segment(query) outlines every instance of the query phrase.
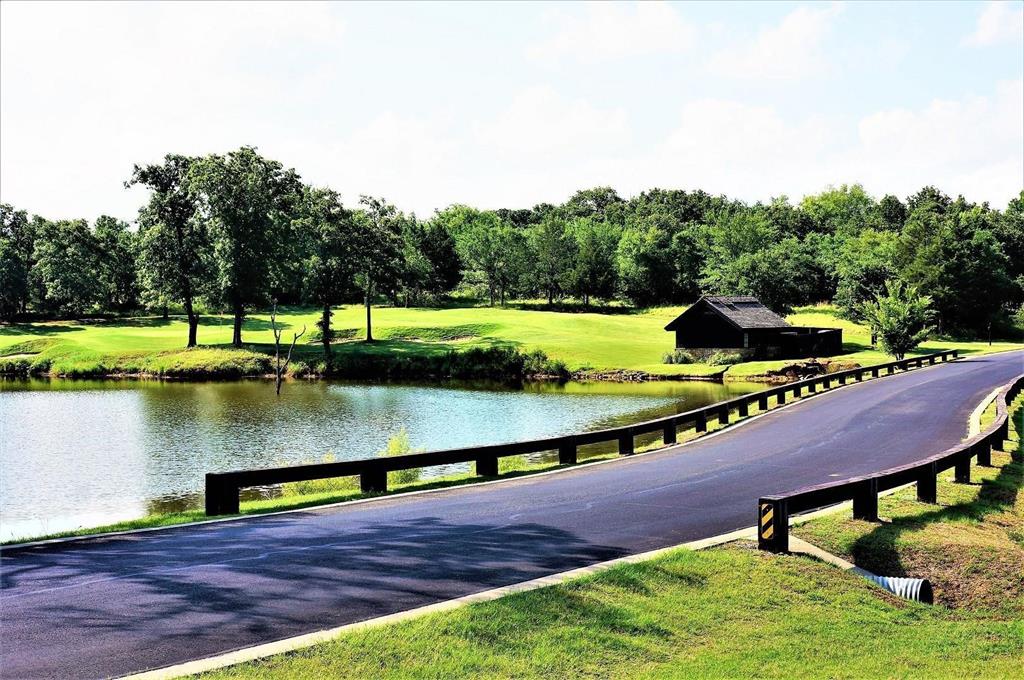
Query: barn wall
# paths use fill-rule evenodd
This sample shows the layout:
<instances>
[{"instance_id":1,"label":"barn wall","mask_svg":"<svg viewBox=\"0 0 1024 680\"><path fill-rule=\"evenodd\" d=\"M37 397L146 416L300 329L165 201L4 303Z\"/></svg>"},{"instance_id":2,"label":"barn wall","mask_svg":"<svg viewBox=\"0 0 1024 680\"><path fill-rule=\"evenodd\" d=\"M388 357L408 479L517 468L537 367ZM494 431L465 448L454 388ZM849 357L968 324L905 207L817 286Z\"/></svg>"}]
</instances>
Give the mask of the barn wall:
<instances>
[{"instance_id":1,"label":"barn wall","mask_svg":"<svg viewBox=\"0 0 1024 680\"><path fill-rule=\"evenodd\" d=\"M676 348L742 348L744 339L742 332L737 329L712 310L706 309L696 310L690 314L680 328L676 329Z\"/></svg>"}]
</instances>

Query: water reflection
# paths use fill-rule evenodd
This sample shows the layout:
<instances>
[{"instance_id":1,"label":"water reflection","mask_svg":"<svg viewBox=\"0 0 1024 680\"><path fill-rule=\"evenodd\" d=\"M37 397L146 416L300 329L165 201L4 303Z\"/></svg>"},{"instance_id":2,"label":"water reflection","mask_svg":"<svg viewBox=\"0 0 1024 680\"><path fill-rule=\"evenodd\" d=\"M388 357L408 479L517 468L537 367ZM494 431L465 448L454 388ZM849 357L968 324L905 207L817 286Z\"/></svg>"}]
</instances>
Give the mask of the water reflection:
<instances>
[{"instance_id":1,"label":"water reflection","mask_svg":"<svg viewBox=\"0 0 1024 680\"><path fill-rule=\"evenodd\" d=\"M760 388L756 385L691 382L529 384L519 388L483 383L463 383L429 387L411 384L374 384L328 381L288 383L278 399L269 383L260 380L215 383L11 380L0 382L0 537L9 538L87 526L200 505L205 472L316 461L331 453L338 461L369 456L382 449L390 436L405 426L415 447L434 449L516 440L598 428L670 414ZM433 469L427 475L448 471Z\"/></svg>"}]
</instances>

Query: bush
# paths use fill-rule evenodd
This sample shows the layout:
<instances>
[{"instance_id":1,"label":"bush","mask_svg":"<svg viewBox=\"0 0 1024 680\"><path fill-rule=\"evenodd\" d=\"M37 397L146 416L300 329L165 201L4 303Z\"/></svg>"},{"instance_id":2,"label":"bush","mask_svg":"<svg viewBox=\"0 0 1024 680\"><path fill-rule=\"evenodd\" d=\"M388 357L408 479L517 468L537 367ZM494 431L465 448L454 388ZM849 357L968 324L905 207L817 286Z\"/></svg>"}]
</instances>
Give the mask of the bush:
<instances>
[{"instance_id":1,"label":"bush","mask_svg":"<svg viewBox=\"0 0 1024 680\"><path fill-rule=\"evenodd\" d=\"M694 363L688 351L678 348L670 352L668 352L663 355L663 364L687 364Z\"/></svg>"},{"instance_id":2,"label":"bush","mask_svg":"<svg viewBox=\"0 0 1024 680\"><path fill-rule=\"evenodd\" d=\"M420 449L412 450L407 430L403 427L398 433L389 438L386 448L382 451L378 452L378 456L394 457L423 451ZM410 484L419 480L422 472L420 468L393 471L388 473L389 484Z\"/></svg>"},{"instance_id":3,"label":"bush","mask_svg":"<svg viewBox=\"0 0 1024 680\"><path fill-rule=\"evenodd\" d=\"M452 350L436 354L395 354L384 352L339 353L332 357L330 365L330 374L338 377L359 378L368 377L375 378L488 379L516 381L537 376L556 376L563 379L568 378L569 372L563 361L551 360L540 350L524 353L513 347L473 347L465 350Z\"/></svg>"},{"instance_id":4,"label":"bush","mask_svg":"<svg viewBox=\"0 0 1024 680\"><path fill-rule=\"evenodd\" d=\"M673 352L663 354L663 364L706 364L716 366L724 366L736 364L745 361L744 353L705 348L683 349L676 348Z\"/></svg>"},{"instance_id":5,"label":"bush","mask_svg":"<svg viewBox=\"0 0 1024 680\"><path fill-rule=\"evenodd\" d=\"M719 351L713 353L710 357L707 363L716 366L725 366L737 364L743 362L744 358L742 354L738 352Z\"/></svg>"}]
</instances>

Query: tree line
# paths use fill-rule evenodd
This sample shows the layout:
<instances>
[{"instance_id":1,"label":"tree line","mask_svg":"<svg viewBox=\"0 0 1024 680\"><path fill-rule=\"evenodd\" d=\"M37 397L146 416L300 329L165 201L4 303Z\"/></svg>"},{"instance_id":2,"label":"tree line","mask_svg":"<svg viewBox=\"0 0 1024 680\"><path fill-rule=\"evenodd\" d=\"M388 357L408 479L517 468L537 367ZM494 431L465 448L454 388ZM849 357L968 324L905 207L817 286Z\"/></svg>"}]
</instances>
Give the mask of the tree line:
<instances>
[{"instance_id":1,"label":"tree line","mask_svg":"<svg viewBox=\"0 0 1024 680\"><path fill-rule=\"evenodd\" d=\"M234 318L233 344L240 347L245 313L271 302L314 305L322 311L318 326L325 353L330 353L332 306L359 300L366 306L367 338L372 340L371 305L381 301L409 305L436 305L454 293L480 296L493 305L526 298L583 306L616 302L638 307L692 302L702 294L750 294L781 313L797 305L833 300L847 316L860 320L865 303L884 293L887 282L897 282L930 297L939 332L972 335L1010 330L1024 316L1024 190L1001 211L926 187L904 200L890 194L876 200L859 185L832 187L793 204L785 197L752 204L699 191L653 189L627 200L609 186L580 190L561 205L540 204L528 209L485 210L455 204L422 221L382 199L363 196L356 207L344 206L335 190L304 184L297 172L244 147L226 154L201 157L167 155L160 164L135 167L125 184L149 188L149 200L139 211L136 227L106 215L90 226L85 220L52 220L0 205L0 314L8 320L21 316L63 317L182 310L189 323L187 346L198 343L198 308L229 312Z\"/></svg>"}]
</instances>

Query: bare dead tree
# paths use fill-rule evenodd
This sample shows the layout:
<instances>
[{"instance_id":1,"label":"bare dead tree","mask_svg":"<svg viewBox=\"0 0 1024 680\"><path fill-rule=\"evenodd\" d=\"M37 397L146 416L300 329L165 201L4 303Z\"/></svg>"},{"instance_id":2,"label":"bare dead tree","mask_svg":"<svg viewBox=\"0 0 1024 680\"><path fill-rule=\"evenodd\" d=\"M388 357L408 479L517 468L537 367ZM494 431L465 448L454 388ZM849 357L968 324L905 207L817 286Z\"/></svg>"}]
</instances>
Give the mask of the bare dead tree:
<instances>
[{"instance_id":1,"label":"bare dead tree","mask_svg":"<svg viewBox=\"0 0 1024 680\"><path fill-rule=\"evenodd\" d=\"M306 331L306 326L304 325L301 332L294 334L283 363L281 355L281 345L280 341L283 329L279 329L276 320L276 300L272 306L271 317L271 322L275 345L275 365L276 393L279 397L284 374L291 359L293 351L298 339L304 335Z\"/></svg>"}]
</instances>

